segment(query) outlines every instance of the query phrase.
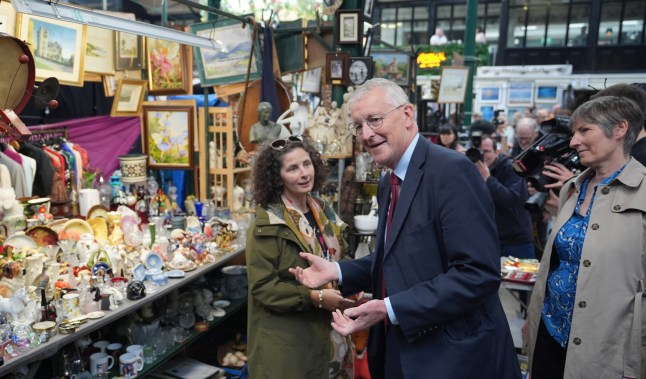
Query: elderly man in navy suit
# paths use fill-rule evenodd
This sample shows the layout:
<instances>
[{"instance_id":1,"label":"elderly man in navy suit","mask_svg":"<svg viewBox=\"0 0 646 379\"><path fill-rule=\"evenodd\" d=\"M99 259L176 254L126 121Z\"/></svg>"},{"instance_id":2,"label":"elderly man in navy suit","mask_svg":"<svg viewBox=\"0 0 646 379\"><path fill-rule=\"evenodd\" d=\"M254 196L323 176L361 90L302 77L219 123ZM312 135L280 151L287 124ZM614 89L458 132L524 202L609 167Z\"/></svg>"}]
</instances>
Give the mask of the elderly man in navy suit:
<instances>
[{"instance_id":1,"label":"elderly man in navy suit","mask_svg":"<svg viewBox=\"0 0 646 379\"><path fill-rule=\"evenodd\" d=\"M498 297L500 278L500 254L492 201L477 170L463 154L434 145L419 135L413 107L402 88L386 79L371 79L357 89L348 103L353 122L350 128L377 163L389 167L393 173L381 179L378 190L379 220L375 253L360 259L334 263L306 253L300 254L311 263L309 267L289 269L299 281L311 288L318 288L327 282L338 280L344 296L366 290L372 292L374 299L333 315L333 327L343 335L370 328L368 351L371 377L375 379L414 378L426 379L505 378L520 378L519 366L508 324Z\"/></svg>"}]
</instances>

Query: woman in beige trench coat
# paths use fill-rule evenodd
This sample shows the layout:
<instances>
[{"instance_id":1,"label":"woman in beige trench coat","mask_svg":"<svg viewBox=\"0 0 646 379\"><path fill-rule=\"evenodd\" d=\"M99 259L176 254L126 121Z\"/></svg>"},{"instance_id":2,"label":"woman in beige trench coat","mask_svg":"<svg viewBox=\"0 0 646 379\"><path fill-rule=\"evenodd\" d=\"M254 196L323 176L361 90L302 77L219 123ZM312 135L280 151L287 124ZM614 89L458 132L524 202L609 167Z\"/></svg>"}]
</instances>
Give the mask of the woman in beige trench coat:
<instances>
[{"instance_id":1,"label":"woman in beige trench coat","mask_svg":"<svg viewBox=\"0 0 646 379\"><path fill-rule=\"evenodd\" d=\"M595 99L580 106L571 117L570 124L573 134L570 146L577 150L582 164L590 168L562 187L560 193L559 210L541 263L528 314L527 345L533 379L550 378L646 378L643 359L646 315L642 298L646 281L645 260L646 242L646 168L628 155L638 133L644 124L644 114L634 102L625 98L606 96Z\"/></svg>"}]
</instances>

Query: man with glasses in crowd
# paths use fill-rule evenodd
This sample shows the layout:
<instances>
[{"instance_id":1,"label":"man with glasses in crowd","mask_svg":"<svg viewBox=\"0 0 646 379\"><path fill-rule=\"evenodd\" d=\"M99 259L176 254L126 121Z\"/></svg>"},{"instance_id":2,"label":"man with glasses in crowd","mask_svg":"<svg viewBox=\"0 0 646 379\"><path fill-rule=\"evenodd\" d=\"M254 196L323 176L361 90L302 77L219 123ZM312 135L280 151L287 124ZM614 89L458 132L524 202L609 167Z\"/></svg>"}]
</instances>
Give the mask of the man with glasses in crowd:
<instances>
[{"instance_id":1,"label":"man with glasses in crowd","mask_svg":"<svg viewBox=\"0 0 646 379\"><path fill-rule=\"evenodd\" d=\"M300 282L313 289L332 281L338 281L343 295L366 291L372 293L374 299L344 311L337 310L333 315L333 328L344 335L370 328L368 351L371 378L520 378L520 371L508 324L498 297L500 278L500 255L492 200L474 165L462 154L433 144L419 135L414 109L401 87L387 80L376 78L368 81L357 89L348 103L353 122L350 128L377 163L394 170L380 181L378 190L379 220L375 253L360 259L334 263L306 253L300 254L311 263L309 268L289 269Z\"/></svg>"}]
</instances>

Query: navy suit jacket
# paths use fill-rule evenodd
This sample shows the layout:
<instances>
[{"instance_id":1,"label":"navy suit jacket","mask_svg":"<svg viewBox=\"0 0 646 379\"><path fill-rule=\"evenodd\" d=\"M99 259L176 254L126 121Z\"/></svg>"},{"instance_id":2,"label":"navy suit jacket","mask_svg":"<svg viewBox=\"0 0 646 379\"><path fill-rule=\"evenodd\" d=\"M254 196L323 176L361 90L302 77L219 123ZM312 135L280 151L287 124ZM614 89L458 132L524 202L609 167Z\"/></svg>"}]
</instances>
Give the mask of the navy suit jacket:
<instances>
[{"instance_id":1,"label":"navy suit jacket","mask_svg":"<svg viewBox=\"0 0 646 379\"><path fill-rule=\"evenodd\" d=\"M500 257L493 202L483 180L473 164L463 154L435 145L420 136L409 164L394 214L389 239L384 243L384 238L390 194L389 177L383 177L378 188L379 218L376 252L361 259L340 262L342 277L342 291L345 295L365 290L380 298L382 270L385 279L387 293L399 324L395 329L399 345L401 364L405 378L441 379L488 378L494 379L520 378L519 366L508 324L498 296L500 280ZM385 336L383 322L371 327L368 349L370 370L373 379L383 378Z\"/></svg>"}]
</instances>

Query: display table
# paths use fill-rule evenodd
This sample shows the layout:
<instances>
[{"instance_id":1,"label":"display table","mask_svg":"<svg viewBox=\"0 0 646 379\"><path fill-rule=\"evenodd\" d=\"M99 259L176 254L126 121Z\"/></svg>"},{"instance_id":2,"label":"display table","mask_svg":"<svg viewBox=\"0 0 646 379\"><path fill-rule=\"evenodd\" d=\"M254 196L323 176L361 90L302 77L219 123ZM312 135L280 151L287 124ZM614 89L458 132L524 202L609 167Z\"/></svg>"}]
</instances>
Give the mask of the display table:
<instances>
[{"instance_id":1,"label":"display table","mask_svg":"<svg viewBox=\"0 0 646 379\"><path fill-rule=\"evenodd\" d=\"M136 311L145 305L166 296L172 292L190 283L196 279L222 266L230 260L244 253L244 249L240 249L217 258L215 262L203 265L191 272L187 272L185 277L180 279L170 279L166 285L158 287L157 291L148 295L143 299L132 301L125 298L123 302L117 310L111 311L105 311L105 316L96 320L90 320L79 327L76 332L68 335L58 334L46 342L5 362L0 368L0 378L5 375L23 366L46 359L54 355L63 347L75 341ZM227 315L243 305L235 301L227 310ZM35 364L30 370L34 372L39 364ZM162 362L173 356L168 354ZM196 338L193 332L189 338ZM213 322L218 322L219 318Z\"/></svg>"}]
</instances>

